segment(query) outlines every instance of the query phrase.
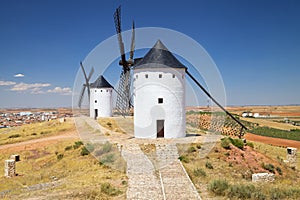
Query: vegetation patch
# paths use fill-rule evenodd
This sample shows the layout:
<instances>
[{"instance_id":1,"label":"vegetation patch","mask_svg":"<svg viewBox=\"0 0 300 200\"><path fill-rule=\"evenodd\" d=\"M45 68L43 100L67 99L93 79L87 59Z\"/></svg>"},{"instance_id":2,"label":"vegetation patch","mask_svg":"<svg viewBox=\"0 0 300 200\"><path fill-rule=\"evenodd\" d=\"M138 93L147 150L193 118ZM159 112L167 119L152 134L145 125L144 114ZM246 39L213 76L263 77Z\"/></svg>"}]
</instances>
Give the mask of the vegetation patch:
<instances>
[{"instance_id":1,"label":"vegetation patch","mask_svg":"<svg viewBox=\"0 0 300 200\"><path fill-rule=\"evenodd\" d=\"M83 145L83 142L81 141L76 141L73 146L73 149L76 149Z\"/></svg>"},{"instance_id":2,"label":"vegetation patch","mask_svg":"<svg viewBox=\"0 0 300 200\"><path fill-rule=\"evenodd\" d=\"M213 165L209 162L207 161L205 165L205 167L209 169L213 169Z\"/></svg>"},{"instance_id":3,"label":"vegetation patch","mask_svg":"<svg viewBox=\"0 0 300 200\"><path fill-rule=\"evenodd\" d=\"M266 164L262 163L262 167L266 170L272 173L275 173L275 168L273 164Z\"/></svg>"},{"instance_id":4,"label":"vegetation patch","mask_svg":"<svg viewBox=\"0 0 300 200\"><path fill-rule=\"evenodd\" d=\"M230 144L231 144L242 150L243 150L244 146L244 144L243 140L229 137L224 137L226 138L222 138L221 141L221 146L225 149L230 149Z\"/></svg>"},{"instance_id":5,"label":"vegetation patch","mask_svg":"<svg viewBox=\"0 0 300 200\"><path fill-rule=\"evenodd\" d=\"M195 177L201 177L199 176L203 177L206 177L206 172L203 170L205 169L199 168L195 169L194 169L193 173Z\"/></svg>"},{"instance_id":6,"label":"vegetation patch","mask_svg":"<svg viewBox=\"0 0 300 200\"><path fill-rule=\"evenodd\" d=\"M17 138L22 136L19 134L14 134L12 135L11 135L7 138Z\"/></svg>"},{"instance_id":7,"label":"vegetation patch","mask_svg":"<svg viewBox=\"0 0 300 200\"><path fill-rule=\"evenodd\" d=\"M64 156L64 154L57 154L56 157L57 155L57 160L61 160Z\"/></svg>"},{"instance_id":8,"label":"vegetation patch","mask_svg":"<svg viewBox=\"0 0 300 200\"><path fill-rule=\"evenodd\" d=\"M82 148L80 154L81 156L85 156L90 154L90 152L85 146L83 147Z\"/></svg>"},{"instance_id":9,"label":"vegetation patch","mask_svg":"<svg viewBox=\"0 0 300 200\"><path fill-rule=\"evenodd\" d=\"M117 196L121 194L123 192L118 189L114 187L109 183L104 183L102 184L101 185L101 192L110 196Z\"/></svg>"},{"instance_id":10,"label":"vegetation patch","mask_svg":"<svg viewBox=\"0 0 300 200\"><path fill-rule=\"evenodd\" d=\"M187 163L191 162L190 161L189 158L187 156L183 155L181 157L180 155L178 159L182 162Z\"/></svg>"},{"instance_id":11,"label":"vegetation patch","mask_svg":"<svg viewBox=\"0 0 300 200\"><path fill-rule=\"evenodd\" d=\"M225 180L218 179L220 180L213 180L209 183L208 188L208 190L215 194L216 195L220 196L224 196L226 194L226 190L229 188L229 184L228 184L227 180L223 179Z\"/></svg>"},{"instance_id":12,"label":"vegetation patch","mask_svg":"<svg viewBox=\"0 0 300 200\"><path fill-rule=\"evenodd\" d=\"M290 199L298 199L300 194L300 189L295 187L279 188L263 189L259 186L255 186L251 184L230 184L227 180L223 179L222 180L218 179L217 180L213 180L209 183L208 188L209 191L213 194L217 196L222 196L226 197L230 199L245 199L262 200L269 199L273 200Z\"/></svg>"},{"instance_id":13,"label":"vegetation patch","mask_svg":"<svg viewBox=\"0 0 300 200\"><path fill-rule=\"evenodd\" d=\"M300 141L300 130L298 129L293 129L289 131L287 130L283 130L267 127L257 127L250 130L248 131L254 134L260 135L263 136L278 138L293 140Z\"/></svg>"}]
</instances>

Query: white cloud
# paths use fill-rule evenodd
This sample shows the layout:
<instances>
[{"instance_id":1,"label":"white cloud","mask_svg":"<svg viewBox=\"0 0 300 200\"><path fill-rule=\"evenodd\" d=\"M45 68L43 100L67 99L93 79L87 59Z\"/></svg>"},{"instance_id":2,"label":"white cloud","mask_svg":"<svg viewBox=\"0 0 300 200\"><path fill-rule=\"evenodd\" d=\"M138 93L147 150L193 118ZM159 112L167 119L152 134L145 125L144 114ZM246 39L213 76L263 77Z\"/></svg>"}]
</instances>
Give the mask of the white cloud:
<instances>
[{"instance_id":1,"label":"white cloud","mask_svg":"<svg viewBox=\"0 0 300 200\"><path fill-rule=\"evenodd\" d=\"M0 86L6 86L15 85L16 83L17 82L7 81L1 81L0 79Z\"/></svg>"},{"instance_id":2,"label":"white cloud","mask_svg":"<svg viewBox=\"0 0 300 200\"><path fill-rule=\"evenodd\" d=\"M14 77L24 77L24 74L18 73L19 74L15 74Z\"/></svg>"},{"instance_id":3,"label":"white cloud","mask_svg":"<svg viewBox=\"0 0 300 200\"><path fill-rule=\"evenodd\" d=\"M53 88L55 89L49 90L46 92L53 93L57 93L63 95L71 95L72 93L72 92L71 88L67 87L64 88L58 87Z\"/></svg>"},{"instance_id":4,"label":"white cloud","mask_svg":"<svg viewBox=\"0 0 300 200\"><path fill-rule=\"evenodd\" d=\"M28 91L28 90L33 94L37 94L46 93L41 90L44 87L48 87L52 84L46 83L37 83L29 84L21 82L22 83L19 83L13 86L10 90L13 91Z\"/></svg>"}]
</instances>

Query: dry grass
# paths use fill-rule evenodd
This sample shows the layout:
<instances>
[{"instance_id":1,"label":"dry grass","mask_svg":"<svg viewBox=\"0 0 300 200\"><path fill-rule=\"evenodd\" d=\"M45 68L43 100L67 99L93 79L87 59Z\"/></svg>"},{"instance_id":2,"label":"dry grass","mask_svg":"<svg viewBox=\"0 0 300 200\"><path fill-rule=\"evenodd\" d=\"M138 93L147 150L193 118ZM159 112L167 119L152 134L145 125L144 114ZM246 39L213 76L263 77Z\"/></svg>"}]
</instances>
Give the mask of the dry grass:
<instances>
[{"instance_id":1,"label":"dry grass","mask_svg":"<svg viewBox=\"0 0 300 200\"><path fill-rule=\"evenodd\" d=\"M259 152L260 152L269 157L280 162L283 162L285 159L286 161L286 148L284 148L276 146L268 145L261 143L257 142L253 142L254 146L254 149ZM297 169L300 169L300 153L298 149L297 154Z\"/></svg>"},{"instance_id":2,"label":"dry grass","mask_svg":"<svg viewBox=\"0 0 300 200\"><path fill-rule=\"evenodd\" d=\"M72 139L72 140L63 141L56 144L31 150L23 150L19 152L8 151L2 150L0 156L1 164L6 159L13 153L19 153L21 156L21 162L16 162L16 168L18 176L11 178L0 177L0 192L7 190L12 190L3 197L10 199L21 199L31 197L41 197L47 195L49 197L64 199L125 199L125 195L127 179L125 173L120 171L111 169L105 165L100 165L98 160L91 155L81 156L82 147L75 149L72 148L67 150L65 148L73 145L76 140ZM38 184L52 182L57 179L57 187L48 187L41 189L28 190L27 187ZM4 165L0 164L0 171L4 171ZM63 155L62 159L58 159L59 154ZM100 190L103 185L105 185L104 189ZM108 183L111 187L106 187Z\"/></svg>"},{"instance_id":3,"label":"dry grass","mask_svg":"<svg viewBox=\"0 0 300 200\"><path fill-rule=\"evenodd\" d=\"M98 123L102 126L109 130L116 132L123 133L125 133L119 126L115 118L109 117L111 118L102 118L98 119Z\"/></svg>"},{"instance_id":4,"label":"dry grass","mask_svg":"<svg viewBox=\"0 0 300 200\"><path fill-rule=\"evenodd\" d=\"M262 166L262 163L268 164L272 164L276 167L279 167L282 171L283 175L279 175L276 171L276 182L265 184L261 191L267 194L273 188L283 188L287 185L295 186L300 184L300 175L299 171L295 171L284 164L281 160L285 155L285 149L282 149L268 145L255 143L254 146L256 146L254 151L249 147L244 151L232 146L232 150L227 150L221 147L218 143L205 158L200 158L200 154L204 152L207 147L204 143L201 148L202 149L190 148L196 145L179 145L178 147L181 159L184 166L196 187L201 192L200 196L204 199L211 198L215 199L216 197L207 190L209 183L213 180L221 180L226 179L229 184L239 184L237 185L246 184L252 184L251 179L251 174L265 171ZM224 197L218 197L218 199L227 199ZM258 183L257 187L261 187ZM276 158L278 154L279 158Z\"/></svg>"},{"instance_id":5,"label":"dry grass","mask_svg":"<svg viewBox=\"0 0 300 200\"><path fill-rule=\"evenodd\" d=\"M134 133L133 117L125 117L127 118L121 117L110 117L108 118L102 118L98 119L98 123L102 126L109 130L120 133L125 133L128 135L133 135Z\"/></svg>"},{"instance_id":6,"label":"dry grass","mask_svg":"<svg viewBox=\"0 0 300 200\"><path fill-rule=\"evenodd\" d=\"M0 129L0 145L7 144L16 143L33 139L41 138L46 136L50 136L57 135L63 132L75 130L73 119L68 119L66 122L60 123L59 120L54 120L47 122L37 123L25 125L19 127L15 127L4 129Z\"/></svg>"}]
</instances>

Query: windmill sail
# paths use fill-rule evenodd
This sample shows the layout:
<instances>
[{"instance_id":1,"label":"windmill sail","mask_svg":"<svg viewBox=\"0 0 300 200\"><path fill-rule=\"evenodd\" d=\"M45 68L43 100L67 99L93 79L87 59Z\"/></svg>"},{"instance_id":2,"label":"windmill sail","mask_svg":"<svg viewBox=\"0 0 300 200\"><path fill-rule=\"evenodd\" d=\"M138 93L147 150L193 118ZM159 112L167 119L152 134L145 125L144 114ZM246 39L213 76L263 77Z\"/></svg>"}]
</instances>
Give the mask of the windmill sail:
<instances>
[{"instance_id":1,"label":"windmill sail","mask_svg":"<svg viewBox=\"0 0 300 200\"><path fill-rule=\"evenodd\" d=\"M85 84L83 84L82 90L81 90L78 103L78 107L81 108L81 106L83 99L86 88L87 88L88 94L88 101L90 98L90 86L89 81L91 78L94 72L94 70L93 66L90 72L88 78L87 76L83 65L81 61L80 63L81 69L82 69L85 80Z\"/></svg>"},{"instance_id":2,"label":"windmill sail","mask_svg":"<svg viewBox=\"0 0 300 200\"><path fill-rule=\"evenodd\" d=\"M125 54L124 45L122 38L121 27L121 7L118 7L115 12L114 15L114 19L116 31L118 35L118 40L121 58L120 62L119 63L122 67L122 71L120 75L120 78L117 91L117 95L116 108L120 114L124 115L122 116L128 115L132 104L131 104L130 100L131 84L131 78L130 67L134 65L134 59L133 59L135 43L135 27L133 22L132 29L132 36L131 41L130 56L129 60L126 60Z\"/></svg>"}]
</instances>

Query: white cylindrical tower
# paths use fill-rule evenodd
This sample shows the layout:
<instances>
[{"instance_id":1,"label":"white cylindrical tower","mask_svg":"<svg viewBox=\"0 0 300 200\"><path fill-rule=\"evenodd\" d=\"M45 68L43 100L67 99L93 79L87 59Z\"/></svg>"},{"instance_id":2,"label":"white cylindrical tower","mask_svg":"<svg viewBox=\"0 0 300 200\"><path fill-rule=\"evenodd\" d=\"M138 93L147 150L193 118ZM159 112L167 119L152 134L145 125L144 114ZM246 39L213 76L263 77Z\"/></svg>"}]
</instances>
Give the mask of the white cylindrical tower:
<instances>
[{"instance_id":1,"label":"white cylindrical tower","mask_svg":"<svg viewBox=\"0 0 300 200\"><path fill-rule=\"evenodd\" d=\"M90 117L96 119L99 117L111 117L112 115L112 97L113 87L107 82L105 78L101 75L94 83L90 84Z\"/></svg>"},{"instance_id":2,"label":"white cylindrical tower","mask_svg":"<svg viewBox=\"0 0 300 200\"><path fill-rule=\"evenodd\" d=\"M159 39L152 49L147 53L143 59L136 64L133 75L134 81L134 133L136 138L155 138L159 137L170 138L176 138L185 137L186 133L185 98L185 73L186 67L177 60L172 53L171 54Z\"/></svg>"}]
</instances>

